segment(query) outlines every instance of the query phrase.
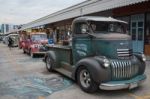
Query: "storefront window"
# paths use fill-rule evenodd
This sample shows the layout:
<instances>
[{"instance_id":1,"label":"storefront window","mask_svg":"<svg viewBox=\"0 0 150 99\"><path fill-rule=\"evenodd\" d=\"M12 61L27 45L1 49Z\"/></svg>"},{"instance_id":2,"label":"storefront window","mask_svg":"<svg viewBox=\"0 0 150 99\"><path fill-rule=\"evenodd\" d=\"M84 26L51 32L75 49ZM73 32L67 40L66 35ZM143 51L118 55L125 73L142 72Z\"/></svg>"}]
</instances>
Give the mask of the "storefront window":
<instances>
[{"instance_id":1,"label":"storefront window","mask_svg":"<svg viewBox=\"0 0 150 99\"><path fill-rule=\"evenodd\" d=\"M60 36L59 40L64 40L65 38L65 26L61 26L60 29L59 38Z\"/></svg>"},{"instance_id":2,"label":"storefront window","mask_svg":"<svg viewBox=\"0 0 150 99\"><path fill-rule=\"evenodd\" d=\"M150 45L150 13L148 13L146 17L146 32L145 39L145 43Z\"/></svg>"},{"instance_id":3,"label":"storefront window","mask_svg":"<svg viewBox=\"0 0 150 99\"><path fill-rule=\"evenodd\" d=\"M61 26L60 26L58 30L59 30L58 36L58 40L61 42L65 40L68 40L71 34L71 25L69 24Z\"/></svg>"}]
</instances>

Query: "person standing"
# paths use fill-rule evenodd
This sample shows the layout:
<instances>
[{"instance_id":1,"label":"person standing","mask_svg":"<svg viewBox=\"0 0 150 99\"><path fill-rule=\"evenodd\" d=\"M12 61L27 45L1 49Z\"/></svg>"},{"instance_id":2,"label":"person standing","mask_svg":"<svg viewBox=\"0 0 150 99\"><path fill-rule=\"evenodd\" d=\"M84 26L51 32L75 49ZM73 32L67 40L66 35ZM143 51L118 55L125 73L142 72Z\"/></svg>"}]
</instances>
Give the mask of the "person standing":
<instances>
[{"instance_id":1,"label":"person standing","mask_svg":"<svg viewBox=\"0 0 150 99\"><path fill-rule=\"evenodd\" d=\"M11 49L13 42L12 38L10 36L8 39L8 46L10 50L11 50Z\"/></svg>"}]
</instances>

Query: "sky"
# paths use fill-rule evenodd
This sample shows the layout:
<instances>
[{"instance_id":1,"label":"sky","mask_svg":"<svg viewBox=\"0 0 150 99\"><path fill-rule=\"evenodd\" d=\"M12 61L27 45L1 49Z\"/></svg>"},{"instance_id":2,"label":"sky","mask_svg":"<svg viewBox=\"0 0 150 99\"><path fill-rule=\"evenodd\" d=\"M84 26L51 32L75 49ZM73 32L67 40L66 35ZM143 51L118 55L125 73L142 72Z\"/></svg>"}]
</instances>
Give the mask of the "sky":
<instances>
[{"instance_id":1,"label":"sky","mask_svg":"<svg viewBox=\"0 0 150 99\"><path fill-rule=\"evenodd\" d=\"M55 12L63 9L78 3L85 1L86 0L0 0L0 24L5 23L14 24L18 25L16 24L25 24L42 17Z\"/></svg>"}]
</instances>

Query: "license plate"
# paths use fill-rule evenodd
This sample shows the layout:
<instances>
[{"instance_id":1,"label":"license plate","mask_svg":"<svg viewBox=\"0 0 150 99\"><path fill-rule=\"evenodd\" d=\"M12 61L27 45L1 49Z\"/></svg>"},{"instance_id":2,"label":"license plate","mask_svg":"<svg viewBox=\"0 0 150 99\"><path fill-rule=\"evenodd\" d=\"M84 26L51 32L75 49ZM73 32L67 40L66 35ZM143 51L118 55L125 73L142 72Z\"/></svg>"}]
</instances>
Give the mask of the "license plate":
<instances>
[{"instance_id":1,"label":"license plate","mask_svg":"<svg viewBox=\"0 0 150 99\"><path fill-rule=\"evenodd\" d=\"M129 87L129 89L133 89L139 86L138 85L137 83L131 83Z\"/></svg>"}]
</instances>

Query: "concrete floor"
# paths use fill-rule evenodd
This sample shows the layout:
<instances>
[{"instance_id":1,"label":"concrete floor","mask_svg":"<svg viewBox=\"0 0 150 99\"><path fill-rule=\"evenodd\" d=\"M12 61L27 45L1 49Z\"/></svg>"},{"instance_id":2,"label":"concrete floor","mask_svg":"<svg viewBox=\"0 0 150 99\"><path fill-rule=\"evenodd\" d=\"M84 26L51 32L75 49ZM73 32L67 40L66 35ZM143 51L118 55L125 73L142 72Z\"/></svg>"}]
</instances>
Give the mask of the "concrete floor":
<instances>
[{"instance_id":1,"label":"concrete floor","mask_svg":"<svg viewBox=\"0 0 150 99\"><path fill-rule=\"evenodd\" d=\"M34 59L25 54L23 54L23 51L18 49L19 48L14 48L10 50L7 46L1 43L0 46L0 99L150 99L150 70L150 61L147 61L147 66L146 71L147 79L143 85L133 90L127 90L111 91L107 91L99 90L98 92L91 94L86 93L81 90L76 83L73 82L55 72L51 73L47 72L45 65L42 61L42 58L34 58ZM26 87L28 84L28 88L31 87L27 90L26 91L30 92L25 92L25 85ZM28 90L30 90L31 88L32 92ZM25 94L21 94L24 92ZM36 92L36 95L32 95L35 94ZM53 89L53 90L50 89L54 88ZM13 91L10 90L13 89Z\"/></svg>"}]
</instances>

